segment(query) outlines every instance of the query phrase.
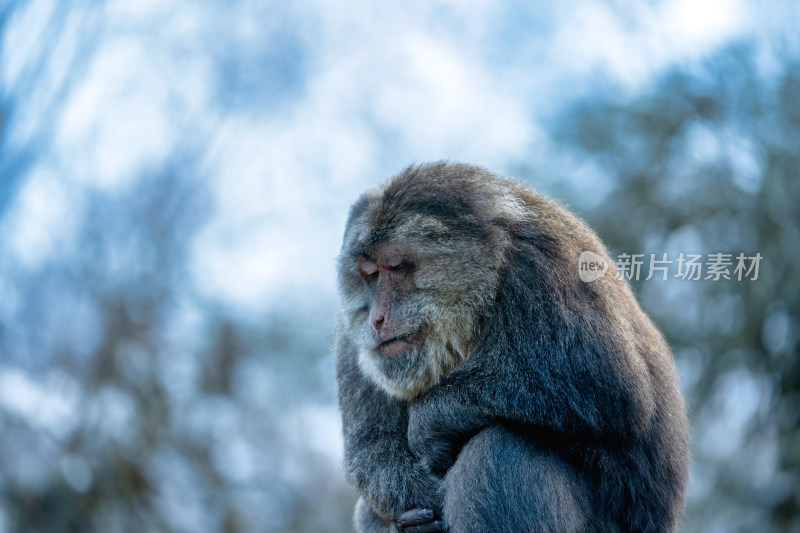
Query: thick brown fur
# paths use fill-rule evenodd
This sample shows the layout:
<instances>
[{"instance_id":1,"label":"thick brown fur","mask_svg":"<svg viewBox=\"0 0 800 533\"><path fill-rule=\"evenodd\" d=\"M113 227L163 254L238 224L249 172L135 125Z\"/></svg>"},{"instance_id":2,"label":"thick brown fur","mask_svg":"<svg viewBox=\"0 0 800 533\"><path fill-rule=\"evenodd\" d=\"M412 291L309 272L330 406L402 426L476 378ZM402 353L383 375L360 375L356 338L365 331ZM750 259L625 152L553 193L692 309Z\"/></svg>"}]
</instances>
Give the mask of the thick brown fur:
<instances>
[{"instance_id":1,"label":"thick brown fur","mask_svg":"<svg viewBox=\"0 0 800 533\"><path fill-rule=\"evenodd\" d=\"M364 194L351 209L339 263L341 310L337 326L337 371L344 428L346 472L362 496L356 518L358 531L386 530L403 512L418 508L433 509L448 531L674 531L679 521L687 479L688 457L687 421L670 350L655 327L639 307L626 282L618 279L602 243L583 222L549 199L521 185L470 165L438 163L408 168L377 189ZM393 326L411 332L408 349L388 358L374 321L377 298ZM607 260L610 271L594 282L580 281L577 257L590 250ZM358 269L365 263L383 268L379 282ZM402 257L403 275L392 273Z\"/></svg>"}]
</instances>

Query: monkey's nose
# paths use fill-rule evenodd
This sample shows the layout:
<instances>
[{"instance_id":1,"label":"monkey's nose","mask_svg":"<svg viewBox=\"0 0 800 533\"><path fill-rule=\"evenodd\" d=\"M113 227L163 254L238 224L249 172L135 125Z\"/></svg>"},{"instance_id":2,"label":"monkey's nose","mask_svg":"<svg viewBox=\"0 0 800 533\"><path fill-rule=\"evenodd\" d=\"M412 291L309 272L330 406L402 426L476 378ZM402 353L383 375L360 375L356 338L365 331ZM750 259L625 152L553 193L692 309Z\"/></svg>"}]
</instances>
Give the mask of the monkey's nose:
<instances>
[{"instance_id":1,"label":"monkey's nose","mask_svg":"<svg viewBox=\"0 0 800 533\"><path fill-rule=\"evenodd\" d=\"M376 343L380 343L386 340L385 336L390 333L392 328L390 322L390 311L389 306L382 303L379 303L371 308L368 320L369 327L371 335Z\"/></svg>"}]
</instances>

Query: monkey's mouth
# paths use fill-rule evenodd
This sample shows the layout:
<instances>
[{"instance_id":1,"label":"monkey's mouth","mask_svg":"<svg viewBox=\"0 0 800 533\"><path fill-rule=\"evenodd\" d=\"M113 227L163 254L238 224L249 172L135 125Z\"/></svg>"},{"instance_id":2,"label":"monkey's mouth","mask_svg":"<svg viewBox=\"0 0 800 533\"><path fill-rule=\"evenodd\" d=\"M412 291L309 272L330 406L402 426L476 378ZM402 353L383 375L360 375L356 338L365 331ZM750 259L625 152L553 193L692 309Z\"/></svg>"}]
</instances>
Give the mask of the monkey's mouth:
<instances>
[{"instance_id":1,"label":"monkey's mouth","mask_svg":"<svg viewBox=\"0 0 800 533\"><path fill-rule=\"evenodd\" d=\"M391 359L403 353L413 346L418 337L419 331L400 334L382 343L377 346L377 351L383 355L383 356Z\"/></svg>"}]
</instances>

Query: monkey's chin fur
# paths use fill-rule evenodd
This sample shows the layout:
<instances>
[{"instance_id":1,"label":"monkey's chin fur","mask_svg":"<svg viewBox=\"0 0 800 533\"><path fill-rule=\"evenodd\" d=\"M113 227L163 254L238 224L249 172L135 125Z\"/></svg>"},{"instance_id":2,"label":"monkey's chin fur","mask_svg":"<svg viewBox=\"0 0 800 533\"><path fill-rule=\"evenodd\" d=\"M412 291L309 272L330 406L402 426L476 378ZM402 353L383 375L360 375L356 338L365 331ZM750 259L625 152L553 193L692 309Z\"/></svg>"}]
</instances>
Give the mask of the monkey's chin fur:
<instances>
[{"instance_id":1,"label":"monkey's chin fur","mask_svg":"<svg viewBox=\"0 0 800 533\"><path fill-rule=\"evenodd\" d=\"M381 353L380 348L370 348L362 347L359 351L359 367L366 376L392 396L406 400L412 400L432 387L444 376L461 363L466 357L467 350L457 350L452 342L437 342L428 337L420 343L403 342L407 347L398 346L389 354Z\"/></svg>"}]
</instances>

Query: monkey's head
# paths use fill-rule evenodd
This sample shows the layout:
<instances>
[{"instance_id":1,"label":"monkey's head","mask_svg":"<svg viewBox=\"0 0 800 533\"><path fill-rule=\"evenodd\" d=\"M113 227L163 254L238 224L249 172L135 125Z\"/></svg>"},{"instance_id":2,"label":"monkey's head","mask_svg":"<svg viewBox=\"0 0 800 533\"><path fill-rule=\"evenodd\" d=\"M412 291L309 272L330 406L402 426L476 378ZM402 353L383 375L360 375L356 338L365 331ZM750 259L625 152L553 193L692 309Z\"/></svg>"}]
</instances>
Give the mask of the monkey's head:
<instances>
[{"instance_id":1,"label":"monkey's head","mask_svg":"<svg viewBox=\"0 0 800 533\"><path fill-rule=\"evenodd\" d=\"M367 192L353 205L346 227L338 269L343 325L347 337L357 346L361 370L389 393L400 398L411 399L427 390L468 356L479 334L481 319L490 309L508 255L511 228L529 215L524 204L514 192L514 185L473 166L440 163L407 169L377 189Z\"/></svg>"}]
</instances>

